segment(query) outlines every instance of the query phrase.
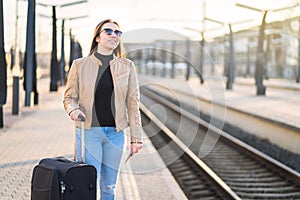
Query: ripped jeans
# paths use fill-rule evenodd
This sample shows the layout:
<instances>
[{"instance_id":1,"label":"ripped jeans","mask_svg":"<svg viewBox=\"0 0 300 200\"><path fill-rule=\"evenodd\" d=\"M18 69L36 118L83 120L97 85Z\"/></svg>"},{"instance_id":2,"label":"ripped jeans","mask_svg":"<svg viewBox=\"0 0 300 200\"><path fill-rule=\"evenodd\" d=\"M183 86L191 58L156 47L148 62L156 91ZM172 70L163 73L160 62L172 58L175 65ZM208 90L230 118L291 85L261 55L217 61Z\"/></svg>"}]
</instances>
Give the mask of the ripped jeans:
<instances>
[{"instance_id":1,"label":"ripped jeans","mask_svg":"<svg viewBox=\"0 0 300 200\"><path fill-rule=\"evenodd\" d=\"M124 144L124 132L122 131L116 132L115 127L91 127L91 130L85 130L85 157L86 163L95 166L97 170L97 181L100 186L100 191L101 195L100 200L111 200L115 199L115 188L119 172L121 158L122 156ZM76 128L76 161L82 161L81 156L81 128Z\"/></svg>"}]
</instances>

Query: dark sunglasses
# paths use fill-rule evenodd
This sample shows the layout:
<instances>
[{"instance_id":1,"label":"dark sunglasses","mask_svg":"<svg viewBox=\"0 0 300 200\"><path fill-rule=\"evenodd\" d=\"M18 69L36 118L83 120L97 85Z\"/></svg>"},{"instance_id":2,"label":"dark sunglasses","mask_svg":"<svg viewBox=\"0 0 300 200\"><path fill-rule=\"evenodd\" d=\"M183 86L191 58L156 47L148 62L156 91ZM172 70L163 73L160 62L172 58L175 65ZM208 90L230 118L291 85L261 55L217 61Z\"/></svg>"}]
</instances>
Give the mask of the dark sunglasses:
<instances>
[{"instance_id":1,"label":"dark sunglasses","mask_svg":"<svg viewBox=\"0 0 300 200\"><path fill-rule=\"evenodd\" d=\"M108 35L112 35L113 31L114 32L116 36L120 37L122 34L123 33L119 30L114 30L110 28L105 28L101 31L99 32L106 31L104 32Z\"/></svg>"}]
</instances>

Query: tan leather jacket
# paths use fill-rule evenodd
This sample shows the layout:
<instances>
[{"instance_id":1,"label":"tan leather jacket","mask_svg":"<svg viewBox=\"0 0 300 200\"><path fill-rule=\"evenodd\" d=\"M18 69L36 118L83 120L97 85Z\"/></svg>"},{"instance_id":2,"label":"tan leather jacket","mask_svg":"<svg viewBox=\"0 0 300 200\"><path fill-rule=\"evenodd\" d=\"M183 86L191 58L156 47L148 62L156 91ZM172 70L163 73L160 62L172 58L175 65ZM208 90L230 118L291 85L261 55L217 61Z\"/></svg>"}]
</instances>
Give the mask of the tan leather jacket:
<instances>
[{"instance_id":1,"label":"tan leather jacket","mask_svg":"<svg viewBox=\"0 0 300 200\"><path fill-rule=\"evenodd\" d=\"M114 59L110 63L110 67L114 86L115 104L115 122L117 131L122 130L129 126L130 126L131 142L141 142L142 131L141 120L139 108L139 87L135 67L132 61L114 56ZM85 128L90 130L92 121L92 109L94 101L94 96L95 84L98 72L98 68L102 65L101 61L92 54L92 55L74 60L69 73L64 96L64 107L69 115L73 110L80 109L86 116ZM80 127L82 123L76 122L76 126Z\"/></svg>"}]
</instances>

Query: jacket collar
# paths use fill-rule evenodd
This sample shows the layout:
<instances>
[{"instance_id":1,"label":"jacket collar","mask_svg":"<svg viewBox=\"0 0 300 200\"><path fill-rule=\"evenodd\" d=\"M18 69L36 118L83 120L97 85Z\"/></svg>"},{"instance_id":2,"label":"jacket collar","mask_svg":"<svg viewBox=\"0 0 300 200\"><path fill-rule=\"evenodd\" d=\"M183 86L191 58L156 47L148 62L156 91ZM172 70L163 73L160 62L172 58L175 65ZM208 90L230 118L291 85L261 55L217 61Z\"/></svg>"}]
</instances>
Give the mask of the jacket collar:
<instances>
[{"instance_id":1,"label":"jacket collar","mask_svg":"<svg viewBox=\"0 0 300 200\"><path fill-rule=\"evenodd\" d=\"M94 54L93 52L90 56L90 58L94 61L92 62L96 62L94 63L99 66L99 65L103 66L102 65L101 59L100 61ZM112 61L116 60L117 56L113 53L113 60Z\"/></svg>"}]
</instances>

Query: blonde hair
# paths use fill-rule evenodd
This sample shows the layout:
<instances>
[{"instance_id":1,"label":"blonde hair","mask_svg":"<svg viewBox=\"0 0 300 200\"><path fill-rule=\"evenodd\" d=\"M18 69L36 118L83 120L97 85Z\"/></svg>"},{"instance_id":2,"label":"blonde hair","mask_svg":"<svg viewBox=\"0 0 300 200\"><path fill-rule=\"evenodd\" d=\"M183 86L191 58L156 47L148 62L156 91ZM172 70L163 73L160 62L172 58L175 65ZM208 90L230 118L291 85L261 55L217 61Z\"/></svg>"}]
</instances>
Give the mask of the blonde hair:
<instances>
[{"instance_id":1,"label":"blonde hair","mask_svg":"<svg viewBox=\"0 0 300 200\"><path fill-rule=\"evenodd\" d=\"M96 40L96 37L99 36L101 30L104 24L109 23L113 23L119 27L117 28L120 28L119 24L111 19L107 19L102 21L95 27L94 33L91 46L90 49L89 55L93 54L94 50L95 51L98 44ZM125 52L125 50L122 42L120 38L118 46L114 49L113 53L118 57L124 58L126 57Z\"/></svg>"}]
</instances>

